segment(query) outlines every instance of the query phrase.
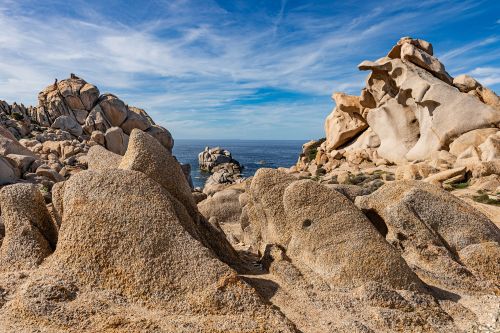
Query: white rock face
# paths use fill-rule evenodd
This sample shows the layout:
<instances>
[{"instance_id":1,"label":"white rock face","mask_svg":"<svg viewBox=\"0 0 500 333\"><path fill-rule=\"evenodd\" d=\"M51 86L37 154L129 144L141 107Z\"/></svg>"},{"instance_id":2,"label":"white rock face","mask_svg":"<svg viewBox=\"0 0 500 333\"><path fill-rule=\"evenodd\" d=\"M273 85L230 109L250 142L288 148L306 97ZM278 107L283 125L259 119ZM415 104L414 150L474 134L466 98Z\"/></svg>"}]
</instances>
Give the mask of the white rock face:
<instances>
[{"instance_id":1,"label":"white rock face","mask_svg":"<svg viewBox=\"0 0 500 333\"><path fill-rule=\"evenodd\" d=\"M433 54L433 46L428 42L408 37L401 38L387 56L374 61L363 61L357 68L371 71L360 97L337 93L333 97L338 107L325 120L325 131L327 140L326 153L333 149L348 148L347 143L369 127L380 141L377 151L379 157L398 164L408 161L429 160L434 152L451 149L451 153L457 157L470 147L465 143L452 144L454 140L471 131L497 127L500 123L500 100L495 93L467 75L461 75L454 79L449 76L444 66ZM495 139L491 138L483 158L487 160L495 156ZM489 134L473 144L475 150L491 134L491 130L485 130ZM469 153L467 158L474 157L474 152ZM361 148L374 148L366 146Z\"/></svg>"},{"instance_id":2,"label":"white rock face","mask_svg":"<svg viewBox=\"0 0 500 333\"><path fill-rule=\"evenodd\" d=\"M370 110L367 116L367 120L370 127L377 134L380 139L380 145L378 152L380 156L392 162L404 161L406 155L411 148L418 140L419 133L418 122L413 111L410 107L399 104L395 99L392 99L377 108Z\"/></svg>"},{"instance_id":3,"label":"white rock face","mask_svg":"<svg viewBox=\"0 0 500 333\"><path fill-rule=\"evenodd\" d=\"M362 115L363 108L360 103L360 98L357 96L352 96L341 93L335 93L332 97L336 103L336 107L326 119L325 124L325 128L327 143L328 146L334 149L344 144L366 129L368 126Z\"/></svg>"}]
</instances>

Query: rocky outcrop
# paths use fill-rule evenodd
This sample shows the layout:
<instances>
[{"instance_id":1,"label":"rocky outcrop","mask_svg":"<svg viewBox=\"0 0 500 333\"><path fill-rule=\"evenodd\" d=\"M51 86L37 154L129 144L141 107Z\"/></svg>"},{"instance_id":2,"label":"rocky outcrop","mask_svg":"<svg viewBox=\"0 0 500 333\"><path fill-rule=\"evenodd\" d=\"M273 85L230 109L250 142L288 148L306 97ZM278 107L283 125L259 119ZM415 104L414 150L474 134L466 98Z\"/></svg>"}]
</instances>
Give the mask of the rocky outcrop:
<instances>
[{"instance_id":1,"label":"rocky outcrop","mask_svg":"<svg viewBox=\"0 0 500 333\"><path fill-rule=\"evenodd\" d=\"M105 94L101 95L97 87L72 74L70 78L61 81L57 81L40 92L38 98L38 107L30 108L26 112L32 121L42 126L61 129L77 137L83 134L91 135L93 131L99 131L105 133L112 127L120 128L126 136L135 128L151 132L167 149L171 150L174 143L169 132L164 128L155 124L144 110L127 105L114 94ZM111 150L118 151L122 148L116 140L110 139L110 144L105 147ZM124 151L120 151L122 156Z\"/></svg>"},{"instance_id":2,"label":"rocky outcrop","mask_svg":"<svg viewBox=\"0 0 500 333\"><path fill-rule=\"evenodd\" d=\"M144 110L127 105L113 94L100 95L98 88L73 74L69 79L57 81L39 93L37 107L27 107L15 103L11 105L0 100L0 185L18 182L28 182L37 184L44 194L47 200L50 200L50 192L54 183L61 181L87 168L86 154L92 146L99 145L116 154L124 155L128 145L129 135L135 128L145 131L151 135L171 153L174 142L168 130L155 124ZM96 161L93 156L92 161L104 167L104 161Z\"/></svg>"},{"instance_id":3,"label":"rocky outcrop","mask_svg":"<svg viewBox=\"0 0 500 333\"><path fill-rule=\"evenodd\" d=\"M315 149L309 149L306 144L295 167L289 170L294 174L320 178L326 181L344 172L354 175L367 169L383 167L391 169L391 165L398 165L400 175L414 179L424 178L439 173L443 173L435 177L443 187L462 182L474 182L478 173L473 172L481 163L498 160L500 153L497 135L500 123L500 98L493 92L468 75L459 75L454 79L447 73L443 64L434 56L432 43L422 40L405 37L400 39L387 56L374 61L363 61L357 68L370 72L359 97L338 93L333 94L336 105L335 110L325 120L326 141L309 145ZM445 177L447 170L466 167L464 175ZM427 170L424 177L418 172L408 172L416 168ZM395 173L395 168L390 172Z\"/></svg>"},{"instance_id":4,"label":"rocky outcrop","mask_svg":"<svg viewBox=\"0 0 500 333\"><path fill-rule=\"evenodd\" d=\"M207 149L199 155L200 167L213 173L204 193L191 191L188 166L182 166L172 154L173 140L169 132L154 124L143 110L131 107L111 94L100 95L97 88L74 76L44 89L37 109L0 103L0 260L0 332L367 332L469 332L498 329L500 235L497 205L500 186L499 133L495 119L499 110L496 95L468 76L450 77L434 54L430 42L403 37L384 59L360 64L360 69L372 71L359 97L335 93L336 108L329 119L326 139L305 143L298 164L289 169L259 169L254 177L242 179L240 166L225 149ZM466 124L465 112L474 118Z\"/></svg>"},{"instance_id":5,"label":"rocky outcrop","mask_svg":"<svg viewBox=\"0 0 500 333\"><path fill-rule=\"evenodd\" d=\"M337 106L325 120L325 126L326 138L331 149L335 149L344 144L368 127L367 122L362 118L363 108L360 103L360 98L357 96L351 96L341 93L336 93L331 96Z\"/></svg>"},{"instance_id":6,"label":"rocky outcrop","mask_svg":"<svg viewBox=\"0 0 500 333\"><path fill-rule=\"evenodd\" d=\"M241 167L239 162L233 159L231 154L228 150L217 147L213 148L205 147L204 151L199 153L198 157L198 161L200 169L205 171L212 172L215 167L219 165L227 163L231 163L238 167Z\"/></svg>"},{"instance_id":7,"label":"rocky outcrop","mask_svg":"<svg viewBox=\"0 0 500 333\"><path fill-rule=\"evenodd\" d=\"M304 265L319 275L334 288L344 286L355 287L367 281L375 281L399 288L415 288L419 283L417 278L395 251L383 241L377 231L360 211L345 197L336 191L309 180L298 181L272 169L260 169L255 175L250 188L249 207L247 213L249 217L249 230L245 230L261 249L265 249L266 244L276 244L286 250L287 255L300 266ZM328 206L318 210L318 202L329 202ZM367 263L375 267L370 268Z\"/></svg>"},{"instance_id":8,"label":"rocky outcrop","mask_svg":"<svg viewBox=\"0 0 500 333\"><path fill-rule=\"evenodd\" d=\"M303 180L279 170L260 169L246 187L222 190L198 204L202 213L225 228L234 247L257 254L262 270L257 269L258 278L247 274L249 283L262 294L273 288L271 299L303 332L323 331L327 332L348 331L354 328L370 328L376 331L391 331L399 321L398 331L418 331L424 327L437 331L467 331L478 325L496 325L491 321L483 321L484 313L476 307L480 304L491 316L495 312L498 270L497 266L499 230L487 217L463 201L434 185L417 181L389 182L370 195L360 186L321 184L311 180ZM468 297L468 303L455 301L461 297ZM347 304L351 305L342 311L337 310ZM448 297L458 295L452 300Z\"/></svg>"},{"instance_id":9,"label":"rocky outcrop","mask_svg":"<svg viewBox=\"0 0 500 333\"><path fill-rule=\"evenodd\" d=\"M242 182L244 179L241 175L241 171L243 167L237 160L233 159L231 153L227 150L218 147L212 148L206 147L205 150L198 155L198 161L200 169L212 173L212 174L207 180L204 187L203 192L208 195L211 195L223 189L229 185Z\"/></svg>"}]
</instances>

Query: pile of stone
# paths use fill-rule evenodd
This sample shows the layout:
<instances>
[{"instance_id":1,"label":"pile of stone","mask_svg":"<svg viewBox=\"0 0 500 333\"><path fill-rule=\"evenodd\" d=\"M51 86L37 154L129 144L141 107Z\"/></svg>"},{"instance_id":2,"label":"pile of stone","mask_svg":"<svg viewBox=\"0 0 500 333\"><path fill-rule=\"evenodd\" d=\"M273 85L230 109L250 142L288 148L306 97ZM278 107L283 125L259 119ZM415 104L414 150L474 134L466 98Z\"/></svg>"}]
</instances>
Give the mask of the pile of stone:
<instances>
[{"instance_id":1,"label":"pile of stone","mask_svg":"<svg viewBox=\"0 0 500 333\"><path fill-rule=\"evenodd\" d=\"M37 107L28 107L14 103L10 105L4 101L0 101L0 185L22 182L37 183L49 199L53 184L68 178L69 176L87 168L85 157L91 146L100 145L115 153L123 155L127 148L129 135L133 129L137 128L145 131L154 137L171 153L173 142L171 134L164 128L155 124L144 110L127 105L115 96L110 94L100 95L97 87L72 74L69 79L57 81L39 93Z\"/></svg>"},{"instance_id":2,"label":"pile of stone","mask_svg":"<svg viewBox=\"0 0 500 333\"><path fill-rule=\"evenodd\" d=\"M243 167L237 160L233 159L231 154L228 150L217 147L213 148L205 147L204 151L199 153L198 157L198 161L200 169L211 173L213 174L207 179L203 191L206 195L211 195L229 185L242 182L244 179L241 175L241 171Z\"/></svg>"},{"instance_id":3,"label":"pile of stone","mask_svg":"<svg viewBox=\"0 0 500 333\"><path fill-rule=\"evenodd\" d=\"M97 87L72 74L70 78L59 82L57 81L40 92L38 96L38 107L29 109L29 115L32 120L41 126L50 127L63 130L76 137L80 137L84 134L91 137L96 142L103 145L108 149L123 156L127 145L128 136L134 128L145 131L158 139L170 152L173 146L173 140L168 130L155 124L144 110L127 105L116 96L108 93L101 95Z\"/></svg>"},{"instance_id":4,"label":"pile of stone","mask_svg":"<svg viewBox=\"0 0 500 333\"><path fill-rule=\"evenodd\" d=\"M433 54L433 47L428 41L403 37L386 56L375 61L364 61L358 66L360 70L370 70L366 86L358 97L335 92L332 97L337 106L325 121L326 140L306 143L298 162L291 172L301 172L320 178L345 172L355 174L370 168L382 168L398 175L398 179L423 179L448 186L459 183L474 182L479 178L500 172L500 99L494 92L467 75L461 75L453 78L445 71L445 67Z\"/></svg>"}]
</instances>

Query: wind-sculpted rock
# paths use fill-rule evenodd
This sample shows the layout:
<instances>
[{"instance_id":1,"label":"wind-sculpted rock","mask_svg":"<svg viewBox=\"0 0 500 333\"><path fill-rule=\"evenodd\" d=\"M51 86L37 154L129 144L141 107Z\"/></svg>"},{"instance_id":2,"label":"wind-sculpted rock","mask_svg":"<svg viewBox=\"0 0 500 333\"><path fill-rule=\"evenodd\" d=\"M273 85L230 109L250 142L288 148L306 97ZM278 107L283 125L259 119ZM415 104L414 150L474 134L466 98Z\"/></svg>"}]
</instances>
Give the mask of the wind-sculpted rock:
<instances>
[{"instance_id":1,"label":"wind-sculpted rock","mask_svg":"<svg viewBox=\"0 0 500 333\"><path fill-rule=\"evenodd\" d=\"M254 177L250 189L250 204L248 214L254 239L260 242L259 248L265 248L266 244L276 244L285 249L288 256L300 266L305 265L328 282L333 287L354 287L368 281L377 281L397 288L410 289L419 287L418 279L395 250L388 245L366 217L344 195L310 180L297 181L292 177L270 169L260 169ZM322 206L322 202L329 202L328 206Z\"/></svg>"},{"instance_id":2,"label":"wind-sculpted rock","mask_svg":"<svg viewBox=\"0 0 500 333\"><path fill-rule=\"evenodd\" d=\"M419 179L441 173L438 178L447 174L445 170L466 167L464 175L438 181L444 187L451 189L457 184L469 184L472 175L484 174L479 164L500 159L499 144L495 135L500 125L500 99L492 90L485 87L470 76L460 75L454 79L449 76L444 66L434 55L433 47L428 41L403 36L386 56L374 61L364 61L357 66L361 70L370 72L359 97L335 92L336 109L325 120L326 143L310 144L314 149L303 150L296 165L290 171L298 176L317 178L321 181L330 182L343 172L360 173L365 169L387 166L394 170L393 164L399 165L401 172L407 163L430 166L431 174L422 175L406 173L405 179L415 177ZM443 152L450 153L446 159Z\"/></svg>"},{"instance_id":3,"label":"wind-sculpted rock","mask_svg":"<svg viewBox=\"0 0 500 333\"><path fill-rule=\"evenodd\" d=\"M189 216L184 220L190 220L183 225L191 235L216 252L219 253L224 261L232 260L236 264L238 264L237 255L226 240L223 231L212 227L207 221L200 217L189 185L177 160L160 143L147 133L134 129L131 134L128 148L119 165L119 169L132 170L139 171L145 174L165 188L182 206L184 211L182 214ZM202 228L202 233L197 229Z\"/></svg>"},{"instance_id":4,"label":"wind-sculpted rock","mask_svg":"<svg viewBox=\"0 0 500 333\"><path fill-rule=\"evenodd\" d=\"M336 107L325 123L326 138L305 143L295 167L258 170L254 177L242 178L242 167L225 148L207 148L198 155L200 168L211 173L203 189L192 189L190 164L180 164L173 154L174 139L168 130L156 124L144 110L129 106L113 94L100 95L98 88L73 75L68 79L56 82L41 91L37 108L0 102L0 332L447 332L471 332L498 327L500 236L498 210L500 183L500 98L492 91L467 75L451 78L427 41L406 37L399 40L386 57L361 63L358 69L371 71L359 96L335 93Z\"/></svg>"},{"instance_id":5,"label":"wind-sculpted rock","mask_svg":"<svg viewBox=\"0 0 500 333\"><path fill-rule=\"evenodd\" d=\"M360 103L358 96L351 96L341 93L336 93L332 96L337 106L327 118L326 117L325 126L326 137L329 147L335 149L348 141L368 127L368 126L362 116L362 112L363 108Z\"/></svg>"}]
</instances>

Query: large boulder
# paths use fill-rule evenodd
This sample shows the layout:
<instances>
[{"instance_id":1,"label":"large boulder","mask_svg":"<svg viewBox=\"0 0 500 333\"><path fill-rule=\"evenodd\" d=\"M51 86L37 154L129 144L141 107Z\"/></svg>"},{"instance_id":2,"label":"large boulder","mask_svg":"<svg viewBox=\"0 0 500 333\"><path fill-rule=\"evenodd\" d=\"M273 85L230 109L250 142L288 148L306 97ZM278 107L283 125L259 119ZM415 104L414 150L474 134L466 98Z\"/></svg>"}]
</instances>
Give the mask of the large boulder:
<instances>
[{"instance_id":1,"label":"large boulder","mask_svg":"<svg viewBox=\"0 0 500 333\"><path fill-rule=\"evenodd\" d=\"M388 244L380 233L351 201L337 191L328 188L310 180L300 180L289 185L284 191L283 202L287 226L292 234L289 244L279 244L286 248L289 257L303 263L335 287L355 287L370 281L374 281L398 289L414 289L420 287L419 280L396 250Z\"/></svg>"},{"instance_id":2,"label":"large boulder","mask_svg":"<svg viewBox=\"0 0 500 333\"><path fill-rule=\"evenodd\" d=\"M250 239L254 246L263 252L267 244L288 244L291 237L291 231L288 227L282 201L284 192L287 186L296 180L294 176L272 169L262 168L257 170L251 183L248 193L252 199L248 204L249 211L248 212L249 218L252 222L245 231L248 239Z\"/></svg>"},{"instance_id":3,"label":"large boulder","mask_svg":"<svg viewBox=\"0 0 500 333\"><path fill-rule=\"evenodd\" d=\"M9 161L5 158L1 156L0 157L0 185L12 184L15 183L19 176L15 169Z\"/></svg>"},{"instance_id":4,"label":"large boulder","mask_svg":"<svg viewBox=\"0 0 500 333\"><path fill-rule=\"evenodd\" d=\"M109 122L104 115L102 108L97 104L89 113L88 117L86 118L85 123L83 127L86 133L90 134L94 131L106 132L111 126Z\"/></svg>"},{"instance_id":5,"label":"large boulder","mask_svg":"<svg viewBox=\"0 0 500 333\"><path fill-rule=\"evenodd\" d=\"M209 223L220 226L227 236L229 241L234 245L238 244L242 239L242 230L240 222L240 219L242 211L242 205L239 200L240 196L244 193L243 189L233 188L227 188L216 193L197 204L197 206L201 214L207 219Z\"/></svg>"},{"instance_id":6,"label":"large boulder","mask_svg":"<svg viewBox=\"0 0 500 333\"><path fill-rule=\"evenodd\" d=\"M99 99L99 105L104 115L109 122L111 126L121 126L127 117L128 109L124 102L118 98L114 95L110 94L103 94Z\"/></svg>"},{"instance_id":7,"label":"large boulder","mask_svg":"<svg viewBox=\"0 0 500 333\"><path fill-rule=\"evenodd\" d=\"M161 126L153 124L153 125L146 130L146 132L157 140L163 146L171 153L174 145L174 140L170 132L165 128Z\"/></svg>"},{"instance_id":8,"label":"large boulder","mask_svg":"<svg viewBox=\"0 0 500 333\"><path fill-rule=\"evenodd\" d=\"M2 222L5 228L5 236L1 244L0 253L0 271L11 271L35 268L48 256L52 253L56 246L58 235L57 227L52 220L48 212L42 195L35 185L29 184L14 184L3 188L0 192L0 203L2 214Z\"/></svg>"},{"instance_id":9,"label":"large boulder","mask_svg":"<svg viewBox=\"0 0 500 333\"><path fill-rule=\"evenodd\" d=\"M385 238L397 248L401 249L403 256L410 265L418 267L419 275L424 281L433 285L449 288L477 289L483 287L477 280L480 277L473 277L456 257L457 253L471 245L487 242L500 243L500 230L484 215L460 199L436 186L418 181L399 181L391 183L387 183L375 192L369 195L356 198L356 205L361 208L370 219L385 229ZM498 265L492 262L492 266Z\"/></svg>"},{"instance_id":10,"label":"large boulder","mask_svg":"<svg viewBox=\"0 0 500 333\"><path fill-rule=\"evenodd\" d=\"M398 289L417 289L421 287L419 280L396 251L385 241L380 233L349 199L335 190L309 180L296 180L296 178L272 169L259 169L251 183L248 203L245 208L249 223L244 233L254 233L246 239L259 242L261 249L275 243L286 251L286 256L290 258L297 268L306 267L322 278L333 288L353 288L372 280Z\"/></svg>"},{"instance_id":11,"label":"large boulder","mask_svg":"<svg viewBox=\"0 0 500 333\"><path fill-rule=\"evenodd\" d=\"M401 52L402 47L406 44L410 44L414 46L428 54L432 56L433 54L433 48L432 44L424 40L420 39L416 39L409 37L402 37L387 55L390 58L400 58L402 57Z\"/></svg>"},{"instance_id":12,"label":"large boulder","mask_svg":"<svg viewBox=\"0 0 500 333\"><path fill-rule=\"evenodd\" d=\"M80 89L79 93L79 97L83 105L85 110L90 111L94 107L98 100L100 95L99 91L97 87L91 84L87 83L85 83Z\"/></svg>"},{"instance_id":13,"label":"large boulder","mask_svg":"<svg viewBox=\"0 0 500 333\"><path fill-rule=\"evenodd\" d=\"M116 154L120 155L124 155L127 149L129 138L123 131L120 127L110 127L105 133L105 145L107 149Z\"/></svg>"},{"instance_id":14,"label":"large boulder","mask_svg":"<svg viewBox=\"0 0 500 333\"><path fill-rule=\"evenodd\" d=\"M495 133L496 134L489 135L483 143L478 146L481 152L481 161L487 161L500 160L500 130Z\"/></svg>"},{"instance_id":15,"label":"large boulder","mask_svg":"<svg viewBox=\"0 0 500 333\"><path fill-rule=\"evenodd\" d=\"M60 129L69 133L77 137L81 135L83 133L83 129L82 128L75 118L63 115L55 119L51 126L51 127L56 129Z\"/></svg>"},{"instance_id":16,"label":"large boulder","mask_svg":"<svg viewBox=\"0 0 500 333\"><path fill-rule=\"evenodd\" d=\"M125 121L121 126L121 127L126 134L130 135L131 131L135 128L144 131L148 129L153 125L154 125L149 118L144 110L134 107L129 106L127 112L127 117Z\"/></svg>"},{"instance_id":17,"label":"large boulder","mask_svg":"<svg viewBox=\"0 0 500 333\"><path fill-rule=\"evenodd\" d=\"M478 82L473 78L468 75L463 74L458 76L453 79L453 85L457 87L461 92L467 93L470 91L474 90L480 86L479 82Z\"/></svg>"},{"instance_id":18,"label":"large boulder","mask_svg":"<svg viewBox=\"0 0 500 333\"><path fill-rule=\"evenodd\" d=\"M461 135L452 142L449 147L449 152L454 155L458 157L465 151L472 146L472 147L476 148L486 140L489 136L499 132L499 128L480 128L465 133Z\"/></svg>"},{"instance_id":19,"label":"large boulder","mask_svg":"<svg viewBox=\"0 0 500 333\"><path fill-rule=\"evenodd\" d=\"M215 226L213 226L200 216L189 185L184 175L181 167L178 161L171 155L169 151L154 138L148 134L135 128L131 134L128 148L119 165L120 169L140 171L165 188L181 205L184 211L182 213L189 216L182 221L189 221L184 224L184 228L194 237L210 248L220 255L221 260L238 264L239 260L237 255L226 239L223 231Z\"/></svg>"},{"instance_id":20,"label":"large boulder","mask_svg":"<svg viewBox=\"0 0 500 333\"><path fill-rule=\"evenodd\" d=\"M450 76L446 71L444 66L438 59L427 53L421 49L410 43L404 43L401 48L401 58L409 61L427 70L440 79L446 83L451 84L453 79Z\"/></svg>"},{"instance_id":21,"label":"large boulder","mask_svg":"<svg viewBox=\"0 0 500 333\"><path fill-rule=\"evenodd\" d=\"M15 137L11 133L0 126L0 155L5 156L9 154L14 154L35 157L34 153L19 143Z\"/></svg>"}]
</instances>

